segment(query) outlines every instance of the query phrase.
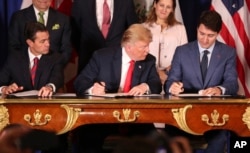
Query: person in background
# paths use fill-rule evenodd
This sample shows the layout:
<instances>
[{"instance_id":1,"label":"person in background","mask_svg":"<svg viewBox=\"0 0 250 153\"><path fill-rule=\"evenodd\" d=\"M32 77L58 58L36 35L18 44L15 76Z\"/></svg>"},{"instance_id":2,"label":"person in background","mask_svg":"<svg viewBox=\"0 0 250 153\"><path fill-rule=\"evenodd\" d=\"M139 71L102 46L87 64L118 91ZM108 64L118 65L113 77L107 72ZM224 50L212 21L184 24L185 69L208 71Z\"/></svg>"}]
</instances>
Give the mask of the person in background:
<instances>
[{"instance_id":1,"label":"person in background","mask_svg":"<svg viewBox=\"0 0 250 153\"><path fill-rule=\"evenodd\" d=\"M25 38L29 48L19 51L14 51L10 53L4 66L0 71L0 77L1 75L0 84L0 93L6 95L17 92L22 91L35 90L39 90L38 95L44 97L50 96L63 86L63 82L64 78L63 73L63 58L61 54L54 52L54 53L49 51L50 45L49 40L49 32L43 24L36 22L31 22L26 24L25 33Z\"/></svg>"},{"instance_id":2,"label":"person in background","mask_svg":"<svg viewBox=\"0 0 250 153\"><path fill-rule=\"evenodd\" d=\"M222 26L222 20L220 14L214 11L205 11L201 14L197 28L197 40L189 43L182 46L177 47L172 62L172 67L170 70L169 75L165 83L164 88L165 92L172 95L178 95L182 93L196 93L202 95L210 96L227 95L236 95L238 90L238 86L236 66L236 53L235 49L228 46L216 40ZM227 139L227 131L221 130L216 131L210 131L204 135L206 136L208 142L208 146L204 153L223 153Z\"/></svg>"},{"instance_id":3,"label":"person in background","mask_svg":"<svg viewBox=\"0 0 250 153\"><path fill-rule=\"evenodd\" d=\"M130 95L141 95L147 93L152 93L156 94L161 92L161 83L155 67L155 57L149 54L149 43L151 42L152 38L151 32L140 24L133 24L125 31L121 41L122 45L120 46L101 49L95 52L89 63L81 72L77 77L74 83L74 85L77 95L84 95L87 93L97 94L101 95L107 93L127 92ZM129 74L130 66L132 66L132 75L131 75L129 88L127 88L127 74Z\"/></svg>"},{"instance_id":4,"label":"person in background","mask_svg":"<svg viewBox=\"0 0 250 153\"><path fill-rule=\"evenodd\" d=\"M32 129L24 125L18 124L10 124L6 126L0 131L0 152L3 153L40 153L41 150L49 150L58 147L58 139L55 133L54 132L36 129Z\"/></svg>"},{"instance_id":5,"label":"person in background","mask_svg":"<svg viewBox=\"0 0 250 153\"><path fill-rule=\"evenodd\" d=\"M72 41L78 54L78 74L87 65L94 52L95 51L102 48L114 46L120 46L121 39L124 32L131 24L138 22L137 16L135 12L135 9L133 0L74 0L72 8L72 28L73 26Z\"/></svg>"},{"instance_id":6,"label":"person in background","mask_svg":"<svg viewBox=\"0 0 250 153\"><path fill-rule=\"evenodd\" d=\"M156 64L157 70L161 80L162 84L166 81L168 72L169 71L171 67L171 63L176 47L183 44L187 43L187 38L186 31L184 25L177 21L175 17L176 0L154 0L153 4L145 22L142 24L150 30L153 36L153 39L149 47L149 53L150 53L156 57Z\"/></svg>"},{"instance_id":7,"label":"person in background","mask_svg":"<svg viewBox=\"0 0 250 153\"><path fill-rule=\"evenodd\" d=\"M64 66L67 64L69 59L70 59L72 50L70 38L71 36L71 31L70 18L65 15L57 11L50 7L52 0L32 0L32 5L25 9L19 10L12 15L9 26L8 31L8 40L9 52L16 51L21 51L27 49L27 45L26 40L24 34L25 27L28 22L33 22L37 21L45 25L48 30L50 37L50 52L58 52L62 54L64 58Z\"/></svg>"}]
</instances>

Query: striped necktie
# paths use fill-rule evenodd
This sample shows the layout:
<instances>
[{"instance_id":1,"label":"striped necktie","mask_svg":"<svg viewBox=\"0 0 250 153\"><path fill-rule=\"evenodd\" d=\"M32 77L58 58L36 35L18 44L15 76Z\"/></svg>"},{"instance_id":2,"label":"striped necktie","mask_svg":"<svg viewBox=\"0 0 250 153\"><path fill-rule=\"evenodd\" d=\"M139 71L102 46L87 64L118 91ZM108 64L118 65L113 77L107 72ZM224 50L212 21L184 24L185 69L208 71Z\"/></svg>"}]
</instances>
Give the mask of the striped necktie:
<instances>
[{"instance_id":1,"label":"striped necktie","mask_svg":"<svg viewBox=\"0 0 250 153\"><path fill-rule=\"evenodd\" d=\"M38 57L35 57L33 60L34 63L33 66L30 71L32 83L33 87L35 83L36 72L39 60Z\"/></svg>"}]
</instances>

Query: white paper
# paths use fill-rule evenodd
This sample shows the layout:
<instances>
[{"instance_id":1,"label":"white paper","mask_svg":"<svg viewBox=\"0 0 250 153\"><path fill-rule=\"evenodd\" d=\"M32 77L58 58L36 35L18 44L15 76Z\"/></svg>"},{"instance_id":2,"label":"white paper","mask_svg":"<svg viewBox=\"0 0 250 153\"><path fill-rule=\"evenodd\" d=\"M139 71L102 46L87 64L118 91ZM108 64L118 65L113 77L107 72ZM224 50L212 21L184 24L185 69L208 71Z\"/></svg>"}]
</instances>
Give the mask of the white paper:
<instances>
[{"instance_id":1,"label":"white paper","mask_svg":"<svg viewBox=\"0 0 250 153\"><path fill-rule=\"evenodd\" d=\"M39 91L37 90L29 90L31 91L26 91L9 94L11 95L18 96L16 97L30 96L37 96Z\"/></svg>"}]
</instances>

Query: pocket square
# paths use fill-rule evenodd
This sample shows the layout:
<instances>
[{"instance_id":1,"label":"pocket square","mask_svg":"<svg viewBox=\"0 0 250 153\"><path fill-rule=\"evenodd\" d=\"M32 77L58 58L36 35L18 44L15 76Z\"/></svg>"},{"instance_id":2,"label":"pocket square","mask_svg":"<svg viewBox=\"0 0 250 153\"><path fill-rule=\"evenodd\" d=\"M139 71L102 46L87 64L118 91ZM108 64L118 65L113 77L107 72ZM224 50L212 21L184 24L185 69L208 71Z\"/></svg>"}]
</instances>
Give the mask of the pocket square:
<instances>
[{"instance_id":1,"label":"pocket square","mask_svg":"<svg viewBox=\"0 0 250 153\"><path fill-rule=\"evenodd\" d=\"M60 25L59 24L55 24L52 28L52 30L56 30L60 28Z\"/></svg>"}]
</instances>

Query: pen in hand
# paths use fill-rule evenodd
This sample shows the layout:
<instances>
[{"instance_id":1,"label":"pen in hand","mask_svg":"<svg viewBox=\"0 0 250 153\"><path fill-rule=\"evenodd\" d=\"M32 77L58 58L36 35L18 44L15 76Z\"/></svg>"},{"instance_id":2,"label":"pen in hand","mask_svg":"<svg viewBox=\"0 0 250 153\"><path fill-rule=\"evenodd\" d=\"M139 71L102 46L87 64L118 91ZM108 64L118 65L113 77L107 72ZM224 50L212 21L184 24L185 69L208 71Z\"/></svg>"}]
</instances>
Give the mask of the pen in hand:
<instances>
[{"instance_id":1,"label":"pen in hand","mask_svg":"<svg viewBox=\"0 0 250 153\"><path fill-rule=\"evenodd\" d=\"M105 82L99 81L96 82L101 86L104 87L104 91L107 92L106 86Z\"/></svg>"}]
</instances>

